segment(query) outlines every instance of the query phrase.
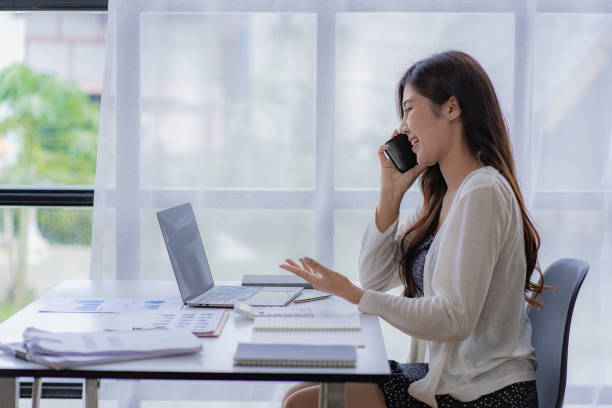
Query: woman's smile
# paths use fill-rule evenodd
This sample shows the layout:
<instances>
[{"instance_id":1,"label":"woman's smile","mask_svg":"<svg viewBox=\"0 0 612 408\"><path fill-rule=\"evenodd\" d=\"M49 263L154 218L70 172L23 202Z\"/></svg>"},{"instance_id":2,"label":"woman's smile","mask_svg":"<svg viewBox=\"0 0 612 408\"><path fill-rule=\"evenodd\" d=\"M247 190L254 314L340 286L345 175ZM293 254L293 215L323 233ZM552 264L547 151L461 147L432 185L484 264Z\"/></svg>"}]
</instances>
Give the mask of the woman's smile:
<instances>
[{"instance_id":1,"label":"woman's smile","mask_svg":"<svg viewBox=\"0 0 612 408\"><path fill-rule=\"evenodd\" d=\"M412 151L416 153L416 147L419 142L419 140L416 136L412 136L408 138L412 146Z\"/></svg>"}]
</instances>

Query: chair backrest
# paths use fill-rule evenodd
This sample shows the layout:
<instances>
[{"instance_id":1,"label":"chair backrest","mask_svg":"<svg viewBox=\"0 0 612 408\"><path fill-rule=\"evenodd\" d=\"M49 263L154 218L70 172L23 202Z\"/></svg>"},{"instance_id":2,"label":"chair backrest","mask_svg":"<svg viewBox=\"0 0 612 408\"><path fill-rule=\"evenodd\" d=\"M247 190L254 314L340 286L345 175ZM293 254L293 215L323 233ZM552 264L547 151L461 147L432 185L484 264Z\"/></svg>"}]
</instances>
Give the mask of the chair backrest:
<instances>
[{"instance_id":1,"label":"chair backrest","mask_svg":"<svg viewBox=\"0 0 612 408\"><path fill-rule=\"evenodd\" d=\"M540 408L546 408L561 407L565 393L568 347L571 319L577 295L589 269L589 265L581 260L565 258L558 260L549 266L543 273L545 285L553 286L554 290L543 290L543 309L533 307L529 314L532 325L532 344L535 349L538 366L536 372L536 380Z\"/></svg>"}]
</instances>

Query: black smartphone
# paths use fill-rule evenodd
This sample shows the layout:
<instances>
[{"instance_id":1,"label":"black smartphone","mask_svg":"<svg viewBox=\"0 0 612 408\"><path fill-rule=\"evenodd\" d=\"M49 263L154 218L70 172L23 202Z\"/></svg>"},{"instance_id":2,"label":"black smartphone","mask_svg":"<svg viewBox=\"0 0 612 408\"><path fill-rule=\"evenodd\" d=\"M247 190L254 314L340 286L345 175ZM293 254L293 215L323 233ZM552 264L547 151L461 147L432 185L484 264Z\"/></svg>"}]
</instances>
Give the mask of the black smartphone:
<instances>
[{"instance_id":1,"label":"black smartphone","mask_svg":"<svg viewBox=\"0 0 612 408\"><path fill-rule=\"evenodd\" d=\"M412 146L407 135L402 133L400 133L385 143L385 145L389 146L385 153L399 171L403 173L409 170L417 165L417 156L412 150Z\"/></svg>"}]
</instances>

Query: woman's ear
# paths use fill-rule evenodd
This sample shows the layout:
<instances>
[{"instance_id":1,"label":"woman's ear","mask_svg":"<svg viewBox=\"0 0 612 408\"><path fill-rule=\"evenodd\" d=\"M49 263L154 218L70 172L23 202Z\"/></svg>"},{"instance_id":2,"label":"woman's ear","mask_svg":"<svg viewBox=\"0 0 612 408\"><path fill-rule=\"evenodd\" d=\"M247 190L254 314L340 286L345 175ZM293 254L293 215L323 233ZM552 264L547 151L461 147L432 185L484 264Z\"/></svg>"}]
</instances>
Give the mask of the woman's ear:
<instances>
[{"instance_id":1,"label":"woman's ear","mask_svg":"<svg viewBox=\"0 0 612 408\"><path fill-rule=\"evenodd\" d=\"M451 96L448 101L447 110L447 116L449 121L453 121L459 117L461 113L461 109L455 96Z\"/></svg>"}]
</instances>

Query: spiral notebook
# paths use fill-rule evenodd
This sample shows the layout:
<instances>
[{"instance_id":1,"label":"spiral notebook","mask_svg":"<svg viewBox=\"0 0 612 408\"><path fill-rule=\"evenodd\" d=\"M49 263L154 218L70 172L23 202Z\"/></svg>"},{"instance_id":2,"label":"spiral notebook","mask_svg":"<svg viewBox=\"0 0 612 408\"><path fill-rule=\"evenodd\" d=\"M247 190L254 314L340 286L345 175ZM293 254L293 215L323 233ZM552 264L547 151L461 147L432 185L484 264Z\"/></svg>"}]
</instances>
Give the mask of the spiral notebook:
<instances>
[{"instance_id":1,"label":"spiral notebook","mask_svg":"<svg viewBox=\"0 0 612 408\"><path fill-rule=\"evenodd\" d=\"M360 331L361 327L360 320L358 315L335 317L299 317L295 318L273 317L256 317L254 323L253 330L256 331Z\"/></svg>"},{"instance_id":2,"label":"spiral notebook","mask_svg":"<svg viewBox=\"0 0 612 408\"><path fill-rule=\"evenodd\" d=\"M318 367L355 367L357 355L355 346L349 345L272 344L239 343L234 358L234 364L240 366L295 366Z\"/></svg>"}]
</instances>

